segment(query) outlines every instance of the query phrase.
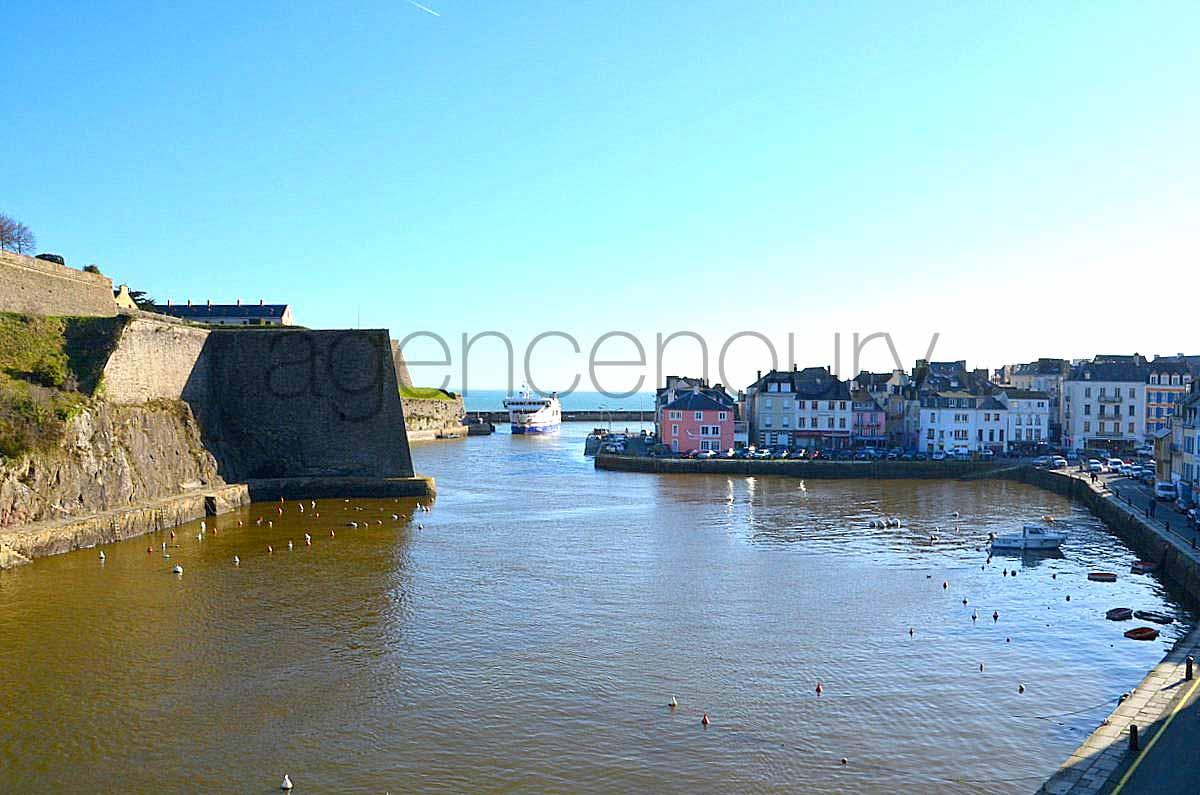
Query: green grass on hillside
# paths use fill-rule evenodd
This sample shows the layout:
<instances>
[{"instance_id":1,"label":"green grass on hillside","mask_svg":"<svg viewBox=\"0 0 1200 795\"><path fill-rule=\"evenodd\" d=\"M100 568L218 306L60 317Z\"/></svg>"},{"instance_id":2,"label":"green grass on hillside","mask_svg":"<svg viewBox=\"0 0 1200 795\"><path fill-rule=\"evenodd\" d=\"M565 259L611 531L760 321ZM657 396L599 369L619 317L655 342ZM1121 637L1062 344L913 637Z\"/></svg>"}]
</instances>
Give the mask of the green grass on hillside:
<instances>
[{"instance_id":1,"label":"green grass on hillside","mask_svg":"<svg viewBox=\"0 0 1200 795\"><path fill-rule=\"evenodd\" d=\"M103 369L125 323L125 318L40 317L0 313L0 456L13 457L34 449L49 447L61 440L65 422L82 408L97 389Z\"/></svg>"},{"instance_id":2,"label":"green grass on hillside","mask_svg":"<svg viewBox=\"0 0 1200 795\"><path fill-rule=\"evenodd\" d=\"M415 387L400 385L400 394L402 398L417 399L426 399L448 401L453 401L455 398L443 390L437 388L427 387Z\"/></svg>"}]
</instances>

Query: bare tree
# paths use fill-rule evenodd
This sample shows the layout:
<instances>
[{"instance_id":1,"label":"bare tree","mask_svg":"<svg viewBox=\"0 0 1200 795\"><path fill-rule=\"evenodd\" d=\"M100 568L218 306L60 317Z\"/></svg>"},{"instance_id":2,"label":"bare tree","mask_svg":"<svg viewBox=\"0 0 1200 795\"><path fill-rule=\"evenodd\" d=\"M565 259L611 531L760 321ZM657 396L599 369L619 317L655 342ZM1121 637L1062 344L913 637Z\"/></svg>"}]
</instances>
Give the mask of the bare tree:
<instances>
[{"instance_id":1,"label":"bare tree","mask_svg":"<svg viewBox=\"0 0 1200 795\"><path fill-rule=\"evenodd\" d=\"M0 248L22 254L32 252L36 245L36 238L32 231L24 224L8 216L0 214Z\"/></svg>"}]
</instances>

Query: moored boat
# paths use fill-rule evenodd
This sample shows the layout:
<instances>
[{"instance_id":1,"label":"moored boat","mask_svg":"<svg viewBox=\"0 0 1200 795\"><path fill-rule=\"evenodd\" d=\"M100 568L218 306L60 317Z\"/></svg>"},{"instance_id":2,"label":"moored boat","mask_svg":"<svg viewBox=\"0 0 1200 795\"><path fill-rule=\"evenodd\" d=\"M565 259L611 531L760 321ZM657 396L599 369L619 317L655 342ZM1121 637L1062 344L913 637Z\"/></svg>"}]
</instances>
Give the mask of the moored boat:
<instances>
[{"instance_id":1,"label":"moored boat","mask_svg":"<svg viewBox=\"0 0 1200 795\"><path fill-rule=\"evenodd\" d=\"M1157 565L1153 562L1140 560L1133 563L1131 567L1132 573L1139 574L1143 574L1153 572Z\"/></svg>"},{"instance_id":2,"label":"moored boat","mask_svg":"<svg viewBox=\"0 0 1200 795\"><path fill-rule=\"evenodd\" d=\"M1054 550L1059 548L1066 538L1066 533L1055 530L1051 530L1044 526L1032 524L1024 524L1020 533L997 534L991 541L991 548L996 549L1015 549L1031 551L1042 550Z\"/></svg>"},{"instance_id":3,"label":"moored boat","mask_svg":"<svg viewBox=\"0 0 1200 795\"><path fill-rule=\"evenodd\" d=\"M1173 623L1173 617L1166 614L1154 611L1146 611L1140 610L1134 612L1134 616L1138 619L1160 624L1168 624Z\"/></svg>"},{"instance_id":4,"label":"moored boat","mask_svg":"<svg viewBox=\"0 0 1200 795\"><path fill-rule=\"evenodd\" d=\"M1088 580L1099 582L1115 582L1117 578L1116 574L1111 572L1097 571L1092 571L1087 574Z\"/></svg>"},{"instance_id":5,"label":"moored boat","mask_svg":"<svg viewBox=\"0 0 1200 795\"><path fill-rule=\"evenodd\" d=\"M1106 619L1113 621L1121 621L1130 620L1134 614L1131 608L1124 607L1118 607L1106 611Z\"/></svg>"},{"instance_id":6,"label":"moored boat","mask_svg":"<svg viewBox=\"0 0 1200 795\"><path fill-rule=\"evenodd\" d=\"M1151 641L1156 639L1159 635L1159 631L1151 627L1137 627L1124 633L1125 637L1135 640L1144 641Z\"/></svg>"}]
</instances>

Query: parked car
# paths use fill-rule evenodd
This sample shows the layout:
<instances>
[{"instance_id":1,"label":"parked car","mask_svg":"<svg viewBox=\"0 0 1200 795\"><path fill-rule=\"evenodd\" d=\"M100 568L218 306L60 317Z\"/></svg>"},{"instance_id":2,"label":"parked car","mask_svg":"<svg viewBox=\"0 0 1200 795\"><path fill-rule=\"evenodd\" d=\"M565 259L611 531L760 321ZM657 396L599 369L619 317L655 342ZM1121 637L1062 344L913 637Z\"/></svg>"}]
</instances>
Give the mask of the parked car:
<instances>
[{"instance_id":1,"label":"parked car","mask_svg":"<svg viewBox=\"0 0 1200 795\"><path fill-rule=\"evenodd\" d=\"M1110 472L1114 472L1119 471L1119 468L1125 463L1122 459L1110 457L1105 462L1106 469Z\"/></svg>"},{"instance_id":2,"label":"parked car","mask_svg":"<svg viewBox=\"0 0 1200 795\"><path fill-rule=\"evenodd\" d=\"M1087 466L1088 471L1094 473L1100 473L1104 471L1104 466L1100 460L1092 458L1094 459L1089 459Z\"/></svg>"},{"instance_id":3,"label":"parked car","mask_svg":"<svg viewBox=\"0 0 1200 795\"><path fill-rule=\"evenodd\" d=\"M932 460L937 461L943 461L947 459L947 455L944 451L938 450L940 451L935 451L932 455Z\"/></svg>"},{"instance_id":4,"label":"parked car","mask_svg":"<svg viewBox=\"0 0 1200 795\"><path fill-rule=\"evenodd\" d=\"M917 461L926 461L930 457L926 453L922 452L916 452L913 458Z\"/></svg>"},{"instance_id":5,"label":"parked car","mask_svg":"<svg viewBox=\"0 0 1200 795\"><path fill-rule=\"evenodd\" d=\"M1049 466L1052 460L1049 456L1039 456L1032 459L1031 463L1036 468L1043 468Z\"/></svg>"},{"instance_id":6,"label":"parked car","mask_svg":"<svg viewBox=\"0 0 1200 795\"><path fill-rule=\"evenodd\" d=\"M1172 482L1164 482L1160 481L1155 484L1154 489L1155 499L1172 501L1178 498L1178 494L1176 484Z\"/></svg>"},{"instance_id":7,"label":"parked car","mask_svg":"<svg viewBox=\"0 0 1200 795\"><path fill-rule=\"evenodd\" d=\"M1069 461L1064 457L1060 456L1056 456L1052 459L1051 464L1052 468L1057 469L1065 468L1069 466Z\"/></svg>"},{"instance_id":8,"label":"parked car","mask_svg":"<svg viewBox=\"0 0 1200 795\"><path fill-rule=\"evenodd\" d=\"M990 459L995 457L994 451L990 449L985 449L981 452L981 456L986 459Z\"/></svg>"}]
</instances>

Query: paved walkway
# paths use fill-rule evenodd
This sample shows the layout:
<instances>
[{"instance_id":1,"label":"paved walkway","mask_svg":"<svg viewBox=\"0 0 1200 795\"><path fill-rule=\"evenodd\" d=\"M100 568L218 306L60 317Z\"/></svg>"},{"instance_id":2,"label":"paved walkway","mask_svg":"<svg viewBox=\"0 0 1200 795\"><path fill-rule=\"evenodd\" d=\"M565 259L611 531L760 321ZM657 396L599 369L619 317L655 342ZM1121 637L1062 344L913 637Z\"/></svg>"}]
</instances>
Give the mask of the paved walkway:
<instances>
[{"instance_id":1,"label":"paved walkway","mask_svg":"<svg viewBox=\"0 0 1200 795\"><path fill-rule=\"evenodd\" d=\"M1187 656L1200 659L1200 626L1178 643L1093 734L1085 740L1040 790L1055 795L1087 795L1106 793L1169 795L1200 792L1200 665L1194 666L1194 680L1185 680ZM1196 535L1183 516L1160 501L1151 520L1144 514L1153 494L1143 485L1125 478L1098 478L1094 485L1086 473L1069 473L1138 517L1200 564L1200 553L1191 544ZM1140 751L1135 754L1129 749L1130 725L1138 725Z\"/></svg>"}]
</instances>

